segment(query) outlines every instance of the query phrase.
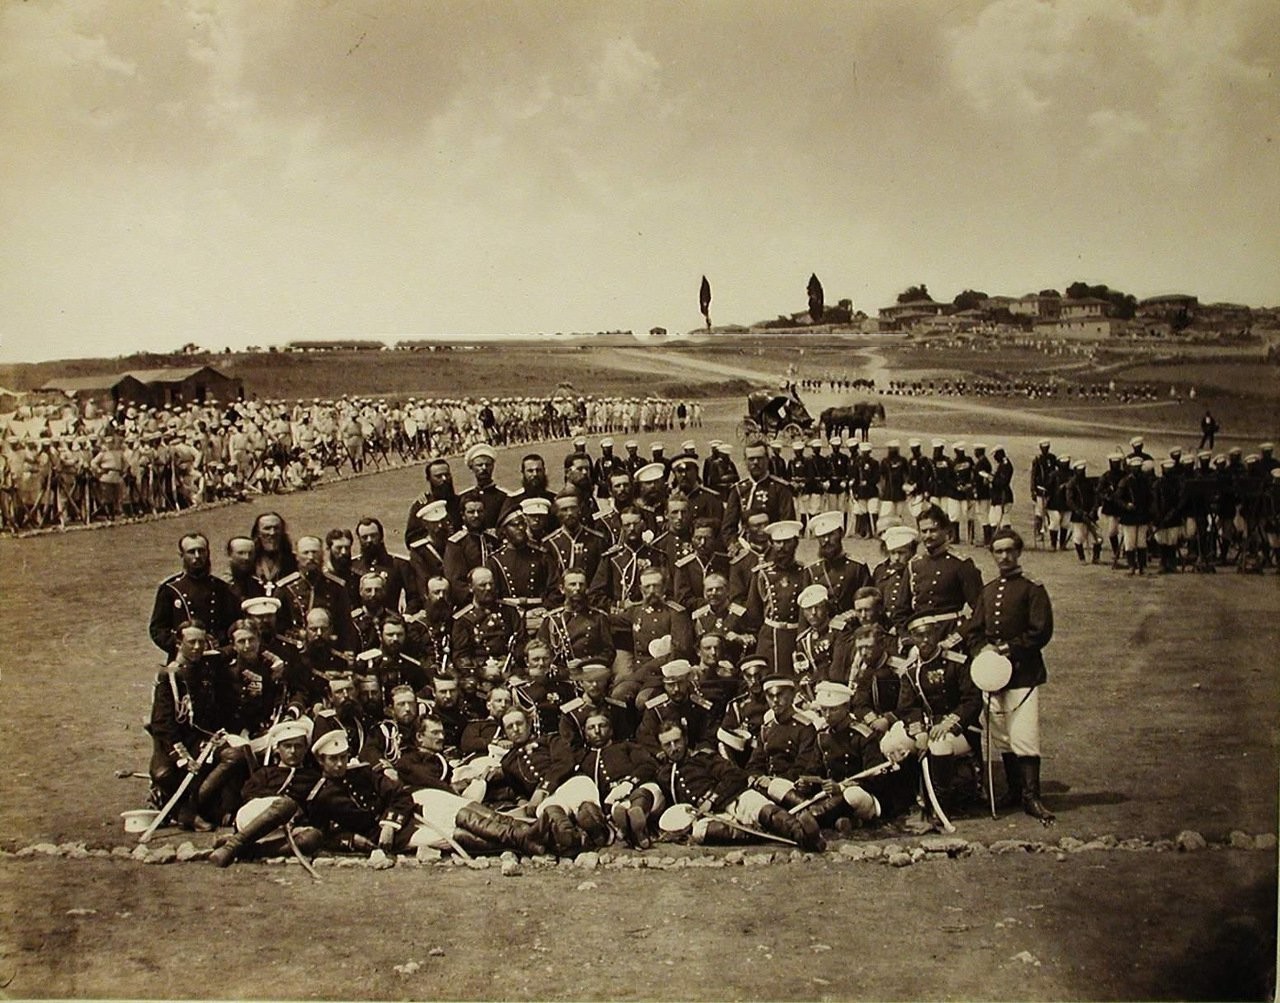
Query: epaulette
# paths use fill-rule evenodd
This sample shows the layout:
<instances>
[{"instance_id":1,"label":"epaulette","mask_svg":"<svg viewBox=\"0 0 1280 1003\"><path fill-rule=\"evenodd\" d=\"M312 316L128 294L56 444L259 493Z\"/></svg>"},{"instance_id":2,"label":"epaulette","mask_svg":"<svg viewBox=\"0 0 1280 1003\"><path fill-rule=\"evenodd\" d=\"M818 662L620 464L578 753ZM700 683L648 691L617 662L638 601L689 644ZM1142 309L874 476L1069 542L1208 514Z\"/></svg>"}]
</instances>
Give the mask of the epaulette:
<instances>
[{"instance_id":1,"label":"epaulette","mask_svg":"<svg viewBox=\"0 0 1280 1003\"><path fill-rule=\"evenodd\" d=\"M673 564L677 567L682 567L691 562L695 559L696 555L695 553L690 553L681 558L677 559Z\"/></svg>"},{"instance_id":2,"label":"epaulette","mask_svg":"<svg viewBox=\"0 0 1280 1003\"><path fill-rule=\"evenodd\" d=\"M371 662L382 656L382 652L380 648L374 648L362 652L356 655L356 660L359 661Z\"/></svg>"},{"instance_id":3,"label":"epaulette","mask_svg":"<svg viewBox=\"0 0 1280 1003\"><path fill-rule=\"evenodd\" d=\"M615 545L607 549L603 552L602 556L607 556L619 553L625 548L620 544L615 544Z\"/></svg>"},{"instance_id":4,"label":"epaulette","mask_svg":"<svg viewBox=\"0 0 1280 1003\"><path fill-rule=\"evenodd\" d=\"M402 654L400 657L402 660L418 666L422 665L421 661L411 656L406 655Z\"/></svg>"},{"instance_id":5,"label":"epaulette","mask_svg":"<svg viewBox=\"0 0 1280 1003\"><path fill-rule=\"evenodd\" d=\"M859 722L854 722L852 728L865 738L870 738L874 731L866 724Z\"/></svg>"},{"instance_id":6,"label":"epaulette","mask_svg":"<svg viewBox=\"0 0 1280 1003\"><path fill-rule=\"evenodd\" d=\"M695 694L691 699L693 703L701 707L705 710L711 710L713 703L700 694Z\"/></svg>"},{"instance_id":7,"label":"epaulette","mask_svg":"<svg viewBox=\"0 0 1280 1003\"><path fill-rule=\"evenodd\" d=\"M676 611L685 612L685 607L671 599L667 599L665 602L667 608Z\"/></svg>"},{"instance_id":8,"label":"epaulette","mask_svg":"<svg viewBox=\"0 0 1280 1003\"><path fill-rule=\"evenodd\" d=\"M584 705L584 701L582 697L577 697L565 703L561 704L559 709L563 713L569 713Z\"/></svg>"},{"instance_id":9,"label":"epaulette","mask_svg":"<svg viewBox=\"0 0 1280 1003\"><path fill-rule=\"evenodd\" d=\"M396 560L408 561L408 556L397 553L390 553L389 551L388 556Z\"/></svg>"},{"instance_id":10,"label":"epaulette","mask_svg":"<svg viewBox=\"0 0 1280 1003\"><path fill-rule=\"evenodd\" d=\"M650 710L658 708L665 705L671 701L669 697L666 693L662 693L649 698L646 702L645 709Z\"/></svg>"},{"instance_id":11,"label":"epaulette","mask_svg":"<svg viewBox=\"0 0 1280 1003\"><path fill-rule=\"evenodd\" d=\"M351 614L352 619L354 620L358 618L367 618L369 614L367 610L362 606L353 611Z\"/></svg>"},{"instance_id":12,"label":"epaulette","mask_svg":"<svg viewBox=\"0 0 1280 1003\"><path fill-rule=\"evenodd\" d=\"M846 611L831 617L830 624L833 630L840 631L845 629L853 615L852 611Z\"/></svg>"},{"instance_id":13,"label":"epaulette","mask_svg":"<svg viewBox=\"0 0 1280 1003\"><path fill-rule=\"evenodd\" d=\"M457 611L453 615L453 619L457 620L464 616L469 611L475 609L474 603L469 603Z\"/></svg>"},{"instance_id":14,"label":"epaulette","mask_svg":"<svg viewBox=\"0 0 1280 1003\"><path fill-rule=\"evenodd\" d=\"M164 579L161 584L166 585L174 583L184 575L186 571L182 571L171 575Z\"/></svg>"},{"instance_id":15,"label":"epaulette","mask_svg":"<svg viewBox=\"0 0 1280 1003\"><path fill-rule=\"evenodd\" d=\"M301 574L295 571L277 580L275 584L277 588L286 586L297 580L301 580Z\"/></svg>"},{"instance_id":16,"label":"epaulette","mask_svg":"<svg viewBox=\"0 0 1280 1003\"><path fill-rule=\"evenodd\" d=\"M740 604L731 602L729 605L729 611L738 616L742 616L746 614L746 608Z\"/></svg>"},{"instance_id":17,"label":"epaulette","mask_svg":"<svg viewBox=\"0 0 1280 1003\"><path fill-rule=\"evenodd\" d=\"M943 657L947 660L956 663L962 664L966 663L967 659L965 656L957 652L951 651L943 651Z\"/></svg>"},{"instance_id":18,"label":"epaulette","mask_svg":"<svg viewBox=\"0 0 1280 1003\"><path fill-rule=\"evenodd\" d=\"M694 610L691 615L694 617L700 617L711 611L711 608L709 604L703 604L703 605Z\"/></svg>"},{"instance_id":19,"label":"epaulette","mask_svg":"<svg viewBox=\"0 0 1280 1003\"><path fill-rule=\"evenodd\" d=\"M463 541L468 534L468 530L464 528L456 531L447 538L449 542L459 543Z\"/></svg>"},{"instance_id":20,"label":"epaulette","mask_svg":"<svg viewBox=\"0 0 1280 1003\"><path fill-rule=\"evenodd\" d=\"M605 703L625 710L628 706L626 701L610 697L605 699Z\"/></svg>"},{"instance_id":21,"label":"epaulette","mask_svg":"<svg viewBox=\"0 0 1280 1003\"><path fill-rule=\"evenodd\" d=\"M424 536L415 540L408 545L412 550L426 546L430 541L429 537Z\"/></svg>"}]
</instances>

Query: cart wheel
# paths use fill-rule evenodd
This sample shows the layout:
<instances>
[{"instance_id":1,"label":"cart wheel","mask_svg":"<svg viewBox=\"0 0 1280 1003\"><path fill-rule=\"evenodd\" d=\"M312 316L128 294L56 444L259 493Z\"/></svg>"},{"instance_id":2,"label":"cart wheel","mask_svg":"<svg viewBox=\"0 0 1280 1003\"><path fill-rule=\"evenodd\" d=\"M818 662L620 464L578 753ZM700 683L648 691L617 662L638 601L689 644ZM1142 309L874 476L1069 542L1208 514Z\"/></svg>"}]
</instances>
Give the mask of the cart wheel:
<instances>
[{"instance_id":1,"label":"cart wheel","mask_svg":"<svg viewBox=\"0 0 1280 1003\"><path fill-rule=\"evenodd\" d=\"M744 444L760 435L760 426L752 418L744 418L738 425L736 430L738 440Z\"/></svg>"},{"instance_id":2,"label":"cart wheel","mask_svg":"<svg viewBox=\"0 0 1280 1003\"><path fill-rule=\"evenodd\" d=\"M784 440L789 442L803 437L803 430L800 425L794 422L789 422L782 427L780 434Z\"/></svg>"}]
</instances>

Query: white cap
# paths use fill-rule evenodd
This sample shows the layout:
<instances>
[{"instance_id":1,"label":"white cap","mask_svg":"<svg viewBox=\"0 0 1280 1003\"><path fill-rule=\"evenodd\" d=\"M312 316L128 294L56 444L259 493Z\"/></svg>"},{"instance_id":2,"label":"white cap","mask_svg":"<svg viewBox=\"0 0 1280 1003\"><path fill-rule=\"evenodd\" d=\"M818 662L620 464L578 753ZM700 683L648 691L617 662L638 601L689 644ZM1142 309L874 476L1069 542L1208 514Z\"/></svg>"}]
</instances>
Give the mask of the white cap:
<instances>
[{"instance_id":1,"label":"white cap","mask_svg":"<svg viewBox=\"0 0 1280 1003\"><path fill-rule=\"evenodd\" d=\"M441 522L448 518L448 508L446 500L435 500L419 508L416 513L417 517L429 523Z\"/></svg>"},{"instance_id":2,"label":"white cap","mask_svg":"<svg viewBox=\"0 0 1280 1003\"><path fill-rule=\"evenodd\" d=\"M829 600L829 593L826 587L820 584L811 584L802 590L797 598L798 606L802 609L810 608Z\"/></svg>"},{"instance_id":3,"label":"white cap","mask_svg":"<svg viewBox=\"0 0 1280 1003\"><path fill-rule=\"evenodd\" d=\"M783 520L769 524L765 530L766 535L774 542L781 542L799 538L802 530L802 525L799 521L789 520Z\"/></svg>"},{"instance_id":4,"label":"white cap","mask_svg":"<svg viewBox=\"0 0 1280 1003\"><path fill-rule=\"evenodd\" d=\"M918 533L909 527L903 526L896 526L885 530L882 534L882 538L887 550L895 550L910 544L918 539Z\"/></svg>"},{"instance_id":5,"label":"white cap","mask_svg":"<svg viewBox=\"0 0 1280 1003\"><path fill-rule=\"evenodd\" d=\"M685 659L677 659L666 663L662 666L661 671L664 680L669 679L682 679L687 677L692 674L693 668L690 662Z\"/></svg>"},{"instance_id":6,"label":"white cap","mask_svg":"<svg viewBox=\"0 0 1280 1003\"><path fill-rule=\"evenodd\" d=\"M465 454L465 463L470 464L476 457L487 457L496 461L496 453L492 446L487 443L477 443L469 448Z\"/></svg>"},{"instance_id":7,"label":"white cap","mask_svg":"<svg viewBox=\"0 0 1280 1003\"><path fill-rule=\"evenodd\" d=\"M650 463L639 468L636 472L635 477L636 481L643 483L654 482L664 479L666 473L666 469L662 463Z\"/></svg>"},{"instance_id":8,"label":"white cap","mask_svg":"<svg viewBox=\"0 0 1280 1003\"><path fill-rule=\"evenodd\" d=\"M844 524L844 514L837 511L827 511L811 518L808 527L809 534L814 537L821 537L838 530L843 532Z\"/></svg>"}]
</instances>

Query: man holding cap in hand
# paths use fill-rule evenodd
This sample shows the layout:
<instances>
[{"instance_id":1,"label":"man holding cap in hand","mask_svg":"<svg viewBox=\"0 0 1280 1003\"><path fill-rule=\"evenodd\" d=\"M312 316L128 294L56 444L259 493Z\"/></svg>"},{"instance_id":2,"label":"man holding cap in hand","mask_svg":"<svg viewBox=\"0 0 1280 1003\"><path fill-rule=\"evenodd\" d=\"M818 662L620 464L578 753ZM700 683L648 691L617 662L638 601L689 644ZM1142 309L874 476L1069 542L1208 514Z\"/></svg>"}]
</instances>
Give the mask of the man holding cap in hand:
<instances>
[{"instance_id":1,"label":"man holding cap in hand","mask_svg":"<svg viewBox=\"0 0 1280 1003\"><path fill-rule=\"evenodd\" d=\"M961 633L979 658L985 649L993 649L1008 659L1013 668L1007 685L989 695L987 724L992 750L1000 750L1008 783L1007 808L1021 802L1026 812L1048 826L1056 818L1040 801L1040 754L1038 716L1038 688L1048 679L1042 651L1053 635L1053 617L1051 603L1043 585L1025 576L1019 564L1023 546L1022 537L1010 527L995 531L991 548L1000 576L983 588L975 609Z\"/></svg>"}]
</instances>

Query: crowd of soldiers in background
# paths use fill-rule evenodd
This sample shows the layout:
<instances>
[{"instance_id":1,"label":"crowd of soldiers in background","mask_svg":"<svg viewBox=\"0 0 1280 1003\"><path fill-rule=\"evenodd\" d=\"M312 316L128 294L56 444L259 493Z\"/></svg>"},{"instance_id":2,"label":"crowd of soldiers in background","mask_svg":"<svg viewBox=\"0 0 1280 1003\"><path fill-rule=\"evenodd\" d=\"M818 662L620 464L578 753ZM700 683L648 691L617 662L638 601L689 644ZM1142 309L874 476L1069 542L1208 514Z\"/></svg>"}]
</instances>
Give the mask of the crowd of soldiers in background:
<instances>
[{"instance_id":1,"label":"crowd of soldiers in background","mask_svg":"<svg viewBox=\"0 0 1280 1003\"><path fill-rule=\"evenodd\" d=\"M214 860L226 865L273 826L304 823L310 845L334 850L513 849L569 855L619 838L643 849L660 833L701 842L776 839L820 851L827 833L897 820L922 803L920 749L929 749L944 797L971 800L977 769L948 787L947 756L972 755L960 732L977 724L980 707L958 630L982 583L972 562L937 553L912 573L917 516L949 532L949 519L936 505L912 510L908 457L890 442L873 497L856 500L850 520L838 491L812 491L810 478L773 474L768 446L748 444L743 476L728 444L713 440L706 456L688 439L670 459L659 442L642 455L633 439L618 452L607 436L593 457L580 437L564 461L563 485L553 491L541 455L522 456L519 489L503 490L493 481L497 455L486 443L471 446L464 457L474 483L458 491L448 459L429 460L424 491L407 505L403 554L392 554L376 517L294 538L278 513L263 512L246 535L227 540L227 580L210 575L209 540L194 532L179 541L184 568L158 588L149 634L170 661L156 681L151 719L153 804L173 806L177 823L201 830L236 820L237 830ZM854 522L864 534L880 533L882 560L874 569L843 551ZM683 826L664 827L664 808L682 803L696 808ZM801 566L795 553L805 530L818 543L817 559ZM289 761L271 760L270 747L297 742Z\"/></svg>"},{"instance_id":2,"label":"crowd of soldiers in background","mask_svg":"<svg viewBox=\"0 0 1280 1003\"><path fill-rule=\"evenodd\" d=\"M1031 400L1052 399L1102 401L1124 403L1157 401L1161 399L1159 388L1152 384L1118 384L1113 380L1105 382L1079 383L1053 379L1012 379L1000 380L975 378L966 380L889 380L884 393L894 396L1018 397ZM1170 386L1167 398L1180 401L1184 397L1176 387ZM1196 397L1196 388L1190 388L1186 396L1193 401Z\"/></svg>"},{"instance_id":3,"label":"crowd of soldiers in background","mask_svg":"<svg viewBox=\"0 0 1280 1003\"><path fill-rule=\"evenodd\" d=\"M556 396L479 399L382 399L210 401L167 408L120 405L113 414L98 415L92 405L26 405L3 420L0 437L0 531L18 531L136 518L222 500L306 490L325 478L418 462L430 455L456 453L481 440L504 445L566 437L575 429L635 433L682 429L701 425L701 405L658 399Z\"/></svg>"}]
</instances>

